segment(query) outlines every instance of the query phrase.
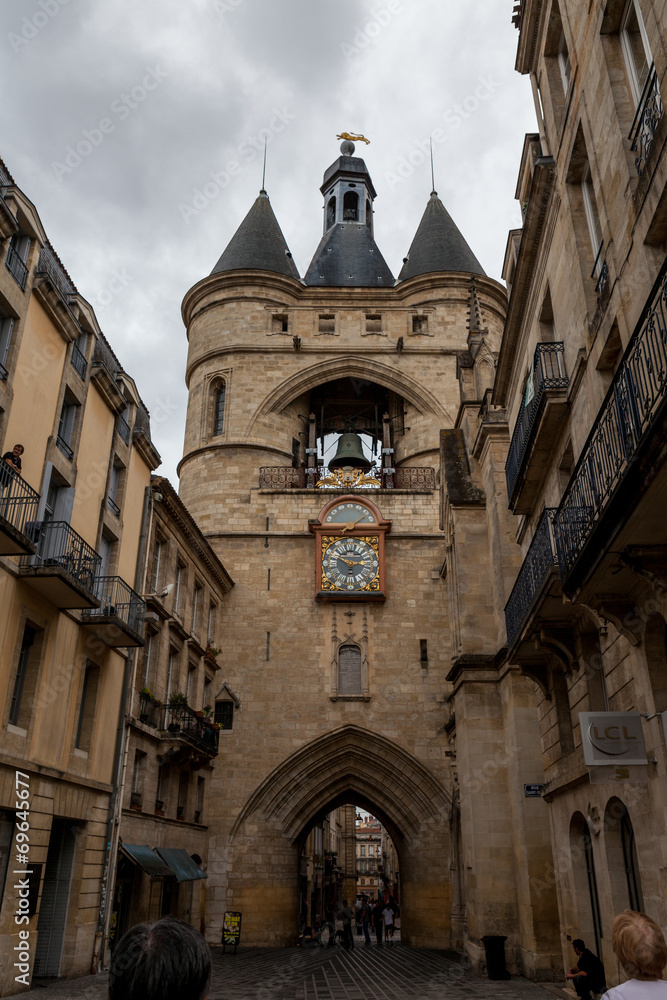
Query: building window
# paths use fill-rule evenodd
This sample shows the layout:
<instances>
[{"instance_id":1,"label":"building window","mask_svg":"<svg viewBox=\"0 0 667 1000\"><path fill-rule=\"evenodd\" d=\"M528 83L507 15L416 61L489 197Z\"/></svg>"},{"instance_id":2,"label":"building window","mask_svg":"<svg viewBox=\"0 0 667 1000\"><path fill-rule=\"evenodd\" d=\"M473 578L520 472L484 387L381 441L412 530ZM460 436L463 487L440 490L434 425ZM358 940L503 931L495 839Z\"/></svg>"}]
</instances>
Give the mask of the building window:
<instances>
[{"instance_id":1,"label":"building window","mask_svg":"<svg viewBox=\"0 0 667 1000\"><path fill-rule=\"evenodd\" d=\"M171 694L174 681L179 679L174 676L178 672L177 661L177 651L173 649L170 649L168 661L168 665L166 685L165 702L167 705Z\"/></svg>"},{"instance_id":2,"label":"building window","mask_svg":"<svg viewBox=\"0 0 667 1000\"><path fill-rule=\"evenodd\" d=\"M99 666L89 663L85 668L75 743L76 748L85 751L90 749L93 733L99 677Z\"/></svg>"},{"instance_id":3,"label":"building window","mask_svg":"<svg viewBox=\"0 0 667 1000\"><path fill-rule=\"evenodd\" d=\"M289 327L288 314L273 314L272 319L272 332L275 334L285 334L289 332Z\"/></svg>"},{"instance_id":4,"label":"building window","mask_svg":"<svg viewBox=\"0 0 667 1000\"><path fill-rule=\"evenodd\" d=\"M177 807L177 817L180 818L184 816L187 804L189 781L189 771L180 771Z\"/></svg>"},{"instance_id":5,"label":"building window","mask_svg":"<svg viewBox=\"0 0 667 1000\"><path fill-rule=\"evenodd\" d=\"M200 621L202 603L203 589L200 585L195 585L193 597L193 607L191 631L196 634L198 633Z\"/></svg>"},{"instance_id":6,"label":"building window","mask_svg":"<svg viewBox=\"0 0 667 1000\"><path fill-rule=\"evenodd\" d=\"M181 609L182 585L185 579L186 567L177 559L175 585L173 607L173 612L181 614Z\"/></svg>"},{"instance_id":7,"label":"building window","mask_svg":"<svg viewBox=\"0 0 667 1000\"><path fill-rule=\"evenodd\" d=\"M72 442L78 405L74 399L66 393L62 406L57 434L57 444L60 450L70 459L73 457Z\"/></svg>"},{"instance_id":8,"label":"building window","mask_svg":"<svg viewBox=\"0 0 667 1000\"><path fill-rule=\"evenodd\" d=\"M14 322L13 318L5 316L0 313L0 381L6 379L8 373L6 367Z\"/></svg>"},{"instance_id":9,"label":"building window","mask_svg":"<svg viewBox=\"0 0 667 1000\"><path fill-rule=\"evenodd\" d=\"M378 334L382 333L382 319L380 314L366 314L365 318L366 324L366 334Z\"/></svg>"},{"instance_id":10,"label":"building window","mask_svg":"<svg viewBox=\"0 0 667 1000\"><path fill-rule=\"evenodd\" d=\"M639 105L644 87L653 61L643 20L636 0L629 0L622 19L620 35L622 49L627 69L631 92L634 100L635 107Z\"/></svg>"},{"instance_id":11,"label":"building window","mask_svg":"<svg viewBox=\"0 0 667 1000\"><path fill-rule=\"evenodd\" d=\"M571 83L571 63L566 41L564 31L561 31L558 47L558 63L560 71L564 94L567 94Z\"/></svg>"},{"instance_id":12,"label":"building window","mask_svg":"<svg viewBox=\"0 0 667 1000\"><path fill-rule=\"evenodd\" d=\"M133 766L131 792L131 805L138 806L142 806L145 769L147 756L145 752L137 750L136 749Z\"/></svg>"},{"instance_id":13,"label":"building window","mask_svg":"<svg viewBox=\"0 0 667 1000\"><path fill-rule=\"evenodd\" d=\"M214 417L213 436L219 436L223 433L226 392L226 384L223 380L216 388L214 400Z\"/></svg>"},{"instance_id":14,"label":"building window","mask_svg":"<svg viewBox=\"0 0 667 1000\"><path fill-rule=\"evenodd\" d=\"M188 664L188 670L186 682L186 698L189 704L192 695L193 700L196 699L197 682L197 663L190 661Z\"/></svg>"},{"instance_id":15,"label":"building window","mask_svg":"<svg viewBox=\"0 0 667 1000\"><path fill-rule=\"evenodd\" d=\"M160 578L161 562L163 546L164 543L156 537L154 545L153 560L153 564L151 578L151 586L154 593L158 593Z\"/></svg>"},{"instance_id":16,"label":"building window","mask_svg":"<svg viewBox=\"0 0 667 1000\"><path fill-rule=\"evenodd\" d=\"M233 726L234 703L230 701L216 701L215 708L214 721L221 726L222 730L232 730Z\"/></svg>"},{"instance_id":17,"label":"building window","mask_svg":"<svg viewBox=\"0 0 667 1000\"><path fill-rule=\"evenodd\" d=\"M143 657L142 681L141 688L149 688L150 671L153 637L152 633L147 633Z\"/></svg>"},{"instance_id":18,"label":"building window","mask_svg":"<svg viewBox=\"0 0 667 1000\"><path fill-rule=\"evenodd\" d=\"M335 223L336 215L336 199L333 195L329 200L327 207L327 229L332 227Z\"/></svg>"},{"instance_id":19,"label":"building window","mask_svg":"<svg viewBox=\"0 0 667 1000\"><path fill-rule=\"evenodd\" d=\"M194 819L195 823L201 823L202 821L203 806L205 795L205 779L202 777L198 777L197 781Z\"/></svg>"},{"instance_id":20,"label":"building window","mask_svg":"<svg viewBox=\"0 0 667 1000\"><path fill-rule=\"evenodd\" d=\"M366 850L365 845L361 845L360 848L360 856L364 857L366 853Z\"/></svg>"},{"instance_id":21,"label":"building window","mask_svg":"<svg viewBox=\"0 0 667 1000\"><path fill-rule=\"evenodd\" d=\"M33 626L26 624L24 628L9 713L9 723L26 729L32 713L32 705L35 694L38 666L35 646L38 632Z\"/></svg>"},{"instance_id":22,"label":"building window","mask_svg":"<svg viewBox=\"0 0 667 1000\"><path fill-rule=\"evenodd\" d=\"M335 334L335 315L331 314L320 314L318 317L318 330L319 334Z\"/></svg>"},{"instance_id":23,"label":"building window","mask_svg":"<svg viewBox=\"0 0 667 1000\"><path fill-rule=\"evenodd\" d=\"M111 468L108 493L108 504L109 508L116 516L120 516L121 511L118 502L119 487L122 467L114 461Z\"/></svg>"},{"instance_id":24,"label":"building window","mask_svg":"<svg viewBox=\"0 0 667 1000\"><path fill-rule=\"evenodd\" d=\"M412 335L423 335L428 333L428 317L425 315L412 316Z\"/></svg>"},{"instance_id":25,"label":"building window","mask_svg":"<svg viewBox=\"0 0 667 1000\"><path fill-rule=\"evenodd\" d=\"M589 163L586 163L584 169L581 182L582 196L590 238L592 253L594 261L594 274L599 277L602 266L602 240L600 220L594 191Z\"/></svg>"},{"instance_id":26,"label":"building window","mask_svg":"<svg viewBox=\"0 0 667 1000\"><path fill-rule=\"evenodd\" d=\"M207 642L209 646L214 647L215 645L216 629L216 618L217 608L215 604L211 602L209 606L207 629Z\"/></svg>"},{"instance_id":27,"label":"building window","mask_svg":"<svg viewBox=\"0 0 667 1000\"><path fill-rule=\"evenodd\" d=\"M356 695L361 694L361 650L359 646L354 644L345 644L340 647L338 657L338 695Z\"/></svg>"},{"instance_id":28,"label":"building window","mask_svg":"<svg viewBox=\"0 0 667 1000\"><path fill-rule=\"evenodd\" d=\"M345 193L343 200L343 220L347 222L357 222L359 213L358 208L359 198L357 192L349 191Z\"/></svg>"}]
</instances>

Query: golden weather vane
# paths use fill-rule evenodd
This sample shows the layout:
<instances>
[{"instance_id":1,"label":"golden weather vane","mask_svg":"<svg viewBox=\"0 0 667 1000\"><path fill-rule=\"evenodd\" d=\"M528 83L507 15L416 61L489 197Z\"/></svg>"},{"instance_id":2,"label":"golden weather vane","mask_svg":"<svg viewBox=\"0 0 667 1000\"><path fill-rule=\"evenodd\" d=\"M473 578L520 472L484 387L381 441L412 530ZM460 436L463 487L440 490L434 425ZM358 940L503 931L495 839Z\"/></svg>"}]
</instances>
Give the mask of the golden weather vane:
<instances>
[{"instance_id":1,"label":"golden weather vane","mask_svg":"<svg viewBox=\"0 0 667 1000\"><path fill-rule=\"evenodd\" d=\"M350 141L354 142L357 141L361 141L367 144L370 144L370 140L369 140L360 134L344 132L336 136L337 139Z\"/></svg>"}]
</instances>

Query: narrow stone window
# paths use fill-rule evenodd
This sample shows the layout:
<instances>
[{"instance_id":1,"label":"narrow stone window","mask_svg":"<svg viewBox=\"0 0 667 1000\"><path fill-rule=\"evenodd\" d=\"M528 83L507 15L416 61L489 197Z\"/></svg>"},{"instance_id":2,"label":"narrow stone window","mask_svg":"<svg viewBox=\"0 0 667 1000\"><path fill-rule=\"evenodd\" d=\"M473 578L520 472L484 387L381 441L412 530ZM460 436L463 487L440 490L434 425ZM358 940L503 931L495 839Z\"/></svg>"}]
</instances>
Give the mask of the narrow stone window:
<instances>
[{"instance_id":1,"label":"narrow stone window","mask_svg":"<svg viewBox=\"0 0 667 1000\"><path fill-rule=\"evenodd\" d=\"M9 723L22 728L27 728L32 714L32 706L36 693L36 688L38 665L38 652L36 648L38 635L38 629L26 623L22 639L9 714Z\"/></svg>"},{"instance_id":2,"label":"narrow stone window","mask_svg":"<svg viewBox=\"0 0 667 1000\"><path fill-rule=\"evenodd\" d=\"M215 393L214 410L214 419L213 436L218 436L223 433L224 421L225 400L226 396L226 385L223 380L218 387Z\"/></svg>"},{"instance_id":3,"label":"narrow stone window","mask_svg":"<svg viewBox=\"0 0 667 1000\"><path fill-rule=\"evenodd\" d=\"M336 199L334 195L329 201L327 205L327 229L332 227L335 223L336 213Z\"/></svg>"},{"instance_id":4,"label":"narrow stone window","mask_svg":"<svg viewBox=\"0 0 667 1000\"><path fill-rule=\"evenodd\" d=\"M366 314L365 321L366 319L366 334L380 334L382 331L382 318L380 314Z\"/></svg>"},{"instance_id":5,"label":"narrow stone window","mask_svg":"<svg viewBox=\"0 0 667 1000\"><path fill-rule=\"evenodd\" d=\"M361 648L355 644L347 644L340 647L338 658L338 695L361 695Z\"/></svg>"},{"instance_id":6,"label":"narrow stone window","mask_svg":"<svg viewBox=\"0 0 667 1000\"><path fill-rule=\"evenodd\" d=\"M215 706L215 710L214 721L220 725L223 730L232 730L233 726L234 703L231 701L216 701Z\"/></svg>"},{"instance_id":7,"label":"narrow stone window","mask_svg":"<svg viewBox=\"0 0 667 1000\"><path fill-rule=\"evenodd\" d=\"M425 315L417 315L412 317L412 331L413 335L426 334L428 333L428 317Z\"/></svg>"},{"instance_id":8,"label":"narrow stone window","mask_svg":"<svg viewBox=\"0 0 667 1000\"><path fill-rule=\"evenodd\" d=\"M358 222L358 208L359 198L357 192L349 191L345 193L343 201L343 221L348 222Z\"/></svg>"},{"instance_id":9,"label":"narrow stone window","mask_svg":"<svg viewBox=\"0 0 667 1000\"><path fill-rule=\"evenodd\" d=\"M85 669L75 743L76 748L86 752L90 749L94 725L99 677L99 666L92 664L88 664Z\"/></svg>"},{"instance_id":10,"label":"narrow stone window","mask_svg":"<svg viewBox=\"0 0 667 1000\"><path fill-rule=\"evenodd\" d=\"M319 320L319 325L318 329L320 334L335 334L335 315L331 314L320 314L318 318Z\"/></svg>"},{"instance_id":11,"label":"narrow stone window","mask_svg":"<svg viewBox=\"0 0 667 1000\"><path fill-rule=\"evenodd\" d=\"M289 321L288 314L281 313L272 315L272 332L280 334L281 333L285 334L289 332Z\"/></svg>"}]
</instances>

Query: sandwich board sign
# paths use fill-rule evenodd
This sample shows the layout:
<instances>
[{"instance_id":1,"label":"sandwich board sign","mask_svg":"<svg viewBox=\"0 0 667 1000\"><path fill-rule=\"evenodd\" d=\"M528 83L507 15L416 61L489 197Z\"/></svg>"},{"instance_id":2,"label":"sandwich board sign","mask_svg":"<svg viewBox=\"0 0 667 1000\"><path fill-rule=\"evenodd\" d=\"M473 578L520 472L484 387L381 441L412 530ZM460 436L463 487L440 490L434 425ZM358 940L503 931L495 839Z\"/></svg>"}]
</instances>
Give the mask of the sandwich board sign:
<instances>
[{"instance_id":1,"label":"sandwich board sign","mask_svg":"<svg viewBox=\"0 0 667 1000\"><path fill-rule=\"evenodd\" d=\"M240 940L242 917L242 911L226 911L224 914L222 938L223 950L223 955L227 947L233 947L235 955Z\"/></svg>"}]
</instances>

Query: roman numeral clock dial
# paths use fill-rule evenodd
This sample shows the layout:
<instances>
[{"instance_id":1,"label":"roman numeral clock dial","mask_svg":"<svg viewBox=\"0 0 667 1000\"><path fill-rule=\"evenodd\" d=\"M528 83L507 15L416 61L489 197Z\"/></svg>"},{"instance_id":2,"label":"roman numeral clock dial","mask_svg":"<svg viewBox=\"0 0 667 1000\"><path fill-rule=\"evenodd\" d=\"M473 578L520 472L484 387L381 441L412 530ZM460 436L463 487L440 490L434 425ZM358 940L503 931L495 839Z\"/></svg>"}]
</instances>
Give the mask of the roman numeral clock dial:
<instances>
[{"instance_id":1,"label":"roman numeral clock dial","mask_svg":"<svg viewBox=\"0 0 667 1000\"><path fill-rule=\"evenodd\" d=\"M384 520L374 504L354 498L344 498L329 502L323 509L318 520L309 525L317 539L316 598L322 600L384 600L384 537L392 523Z\"/></svg>"}]
</instances>

